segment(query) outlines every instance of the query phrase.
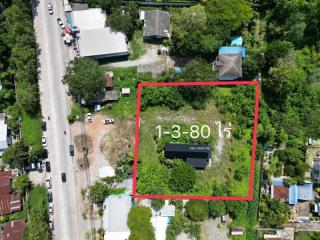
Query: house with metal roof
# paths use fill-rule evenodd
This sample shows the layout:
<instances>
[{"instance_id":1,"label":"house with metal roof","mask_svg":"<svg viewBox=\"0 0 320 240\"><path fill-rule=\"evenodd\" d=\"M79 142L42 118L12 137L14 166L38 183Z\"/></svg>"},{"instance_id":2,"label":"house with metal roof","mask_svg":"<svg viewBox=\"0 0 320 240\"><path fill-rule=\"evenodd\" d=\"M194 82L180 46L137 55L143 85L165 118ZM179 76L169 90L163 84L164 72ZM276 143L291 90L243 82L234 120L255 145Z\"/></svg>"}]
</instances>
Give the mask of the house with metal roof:
<instances>
[{"instance_id":1,"label":"house with metal roof","mask_svg":"<svg viewBox=\"0 0 320 240\"><path fill-rule=\"evenodd\" d=\"M166 144L164 150L164 154L165 158L173 159L174 158L182 159L193 166L194 168L199 169L204 169L209 163L209 161L211 157L211 147L208 145L185 144L184 144Z\"/></svg>"},{"instance_id":2,"label":"house with metal roof","mask_svg":"<svg viewBox=\"0 0 320 240\"><path fill-rule=\"evenodd\" d=\"M219 79L222 80L235 80L241 78L242 78L242 58L246 57L246 52L245 48L237 46L224 46L220 47L218 56L214 63L214 67L218 70Z\"/></svg>"},{"instance_id":3,"label":"house with metal roof","mask_svg":"<svg viewBox=\"0 0 320 240\"><path fill-rule=\"evenodd\" d=\"M0 233L0 239L3 240L22 240L23 238L24 231L26 226L26 224L24 220L16 220L12 221L6 222L1 226Z\"/></svg>"},{"instance_id":4,"label":"house with metal roof","mask_svg":"<svg viewBox=\"0 0 320 240\"><path fill-rule=\"evenodd\" d=\"M140 19L145 21L144 22L144 30L143 34L144 40L148 41L149 40L161 40L165 38L169 38L170 36L170 16L169 12L160 10L147 10L145 11L141 11L140 14Z\"/></svg>"},{"instance_id":5,"label":"house with metal roof","mask_svg":"<svg viewBox=\"0 0 320 240\"><path fill-rule=\"evenodd\" d=\"M81 57L89 57L97 59L101 58L120 57L124 57L129 55L126 37L122 32L115 31L109 27L105 27L106 19L107 17L105 12L100 8L94 8L90 9L77 11L72 11L72 25L76 26L81 30L78 34L79 53Z\"/></svg>"},{"instance_id":6,"label":"house with metal roof","mask_svg":"<svg viewBox=\"0 0 320 240\"><path fill-rule=\"evenodd\" d=\"M309 201L313 199L313 184L311 183L305 183L307 184L299 185L291 185L289 188L289 204L293 205L297 203L298 203L299 199L301 201Z\"/></svg>"},{"instance_id":7,"label":"house with metal roof","mask_svg":"<svg viewBox=\"0 0 320 240\"><path fill-rule=\"evenodd\" d=\"M103 227L105 231L104 240L125 240L129 239L130 231L129 227L127 226L128 214L132 206L132 200L131 196L127 195L109 195L105 200L103 204Z\"/></svg>"}]
</instances>

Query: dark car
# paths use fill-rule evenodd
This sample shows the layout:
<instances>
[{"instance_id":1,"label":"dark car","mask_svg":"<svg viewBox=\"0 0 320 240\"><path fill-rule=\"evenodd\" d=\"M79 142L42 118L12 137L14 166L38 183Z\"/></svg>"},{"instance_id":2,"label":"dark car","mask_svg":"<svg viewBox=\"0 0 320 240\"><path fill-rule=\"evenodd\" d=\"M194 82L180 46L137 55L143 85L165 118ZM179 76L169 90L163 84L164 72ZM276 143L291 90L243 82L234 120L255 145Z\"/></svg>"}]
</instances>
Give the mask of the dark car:
<instances>
[{"instance_id":1,"label":"dark car","mask_svg":"<svg viewBox=\"0 0 320 240\"><path fill-rule=\"evenodd\" d=\"M64 172L62 173L61 174L61 178L62 182L66 182L66 173Z\"/></svg>"},{"instance_id":2,"label":"dark car","mask_svg":"<svg viewBox=\"0 0 320 240\"><path fill-rule=\"evenodd\" d=\"M53 200L52 192L48 192L47 196L48 198L48 202L52 202Z\"/></svg>"},{"instance_id":3,"label":"dark car","mask_svg":"<svg viewBox=\"0 0 320 240\"><path fill-rule=\"evenodd\" d=\"M51 172L51 169L50 162L46 161L48 162L45 163L46 169L47 172Z\"/></svg>"},{"instance_id":4,"label":"dark car","mask_svg":"<svg viewBox=\"0 0 320 240\"><path fill-rule=\"evenodd\" d=\"M69 145L70 156L74 156L74 145Z\"/></svg>"},{"instance_id":5,"label":"dark car","mask_svg":"<svg viewBox=\"0 0 320 240\"><path fill-rule=\"evenodd\" d=\"M42 130L45 131L47 130L47 126L45 121L42 121L41 127L42 125Z\"/></svg>"}]
</instances>

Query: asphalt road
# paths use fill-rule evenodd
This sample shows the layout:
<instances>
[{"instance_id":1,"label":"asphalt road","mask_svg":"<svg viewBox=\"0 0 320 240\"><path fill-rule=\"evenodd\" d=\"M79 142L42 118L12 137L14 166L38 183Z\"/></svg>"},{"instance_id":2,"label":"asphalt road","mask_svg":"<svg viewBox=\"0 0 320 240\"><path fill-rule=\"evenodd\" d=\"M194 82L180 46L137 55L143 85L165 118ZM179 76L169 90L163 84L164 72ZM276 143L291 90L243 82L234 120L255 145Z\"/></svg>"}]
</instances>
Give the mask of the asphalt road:
<instances>
[{"instance_id":1,"label":"asphalt road","mask_svg":"<svg viewBox=\"0 0 320 240\"><path fill-rule=\"evenodd\" d=\"M64 1L54 0L49 1L53 4L54 15L49 15L47 7L48 0L39 0L36 9L34 23L37 41L40 50L39 61L40 78L39 82L42 110L42 115L46 118L47 126L47 130L44 134L47 136L47 140L49 156L48 159L51 163L51 173L47 173L52 179L52 187L54 210L53 216L55 228L53 233L55 239L63 240L84 239L80 236L79 229L79 219L81 219L78 200L76 196L76 186L72 159L69 155L69 149L70 139L68 122L66 118L70 111L70 104L66 95L65 87L61 82L66 64L68 63L70 58L68 49L64 44L60 35L62 31L57 23L56 18L60 17L65 21L62 3ZM64 184L61 180L61 173L66 172L67 181ZM50 115L50 120L47 119Z\"/></svg>"}]
</instances>

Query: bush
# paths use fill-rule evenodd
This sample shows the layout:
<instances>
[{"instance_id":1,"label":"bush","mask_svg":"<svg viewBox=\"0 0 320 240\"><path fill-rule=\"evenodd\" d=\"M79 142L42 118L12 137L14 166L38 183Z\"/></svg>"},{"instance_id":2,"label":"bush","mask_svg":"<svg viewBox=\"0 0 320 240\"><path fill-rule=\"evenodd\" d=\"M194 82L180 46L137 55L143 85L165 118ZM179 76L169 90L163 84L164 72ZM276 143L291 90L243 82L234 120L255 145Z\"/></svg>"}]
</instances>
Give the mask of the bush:
<instances>
[{"instance_id":1,"label":"bush","mask_svg":"<svg viewBox=\"0 0 320 240\"><path fill-rule=\"evenodd\" d=\"M132 207L128 215L128 220L127 224L131 231L131 233L129 237L129 240L155 240L155 236L154 234L152 225L150 220L152 215L151 213L151 209L147 207L141 206L135 206L133 207Z\"/></svg>"},{"instance_id":2,"label":"bush","mask_svg":"<svg viewBox=\"0 0 320 240\"><path fill-rule=\"evenodd\" d=\"M185 192L192 190L196 180L196 173L194 168L189 164L181 160L177 160L174 165L174 166L171 171L169 183L169 187L172 191Z\"/></svg>"},{"instance_id":3,"label":"bush","mask_svg":"<svg viewBox=\"0 0 320 240\"><path fill-rule=\"evenodd\" d=\"M185 207L186 209L187 216L192 220L198 222L198 221L202 221L208 218L208 211L209 213L208 203L205 201L196 200L192 200L188 202Z\"/></svg>"},{"instance_id":4,"label":"bush","mask_svg":"<svg viewBox=\"0 0 320 240\"><path fill-rule=\"evenodd\" d=\"M151 202L151 204L152 208L156 211L158 211L164 206L165 202L163 199L153 199Z\"/></svg>"}]
</instances>

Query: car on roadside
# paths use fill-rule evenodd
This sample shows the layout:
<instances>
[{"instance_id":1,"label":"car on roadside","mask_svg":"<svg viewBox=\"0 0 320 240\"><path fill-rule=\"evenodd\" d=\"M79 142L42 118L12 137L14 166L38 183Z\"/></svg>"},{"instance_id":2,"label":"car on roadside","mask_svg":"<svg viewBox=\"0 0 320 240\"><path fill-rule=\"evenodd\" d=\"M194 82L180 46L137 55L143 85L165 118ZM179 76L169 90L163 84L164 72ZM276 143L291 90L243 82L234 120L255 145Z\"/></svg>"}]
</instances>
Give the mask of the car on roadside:
<instances>
[{"instance_id":1,"label":"car on roadside","mask_svg":"<svg viewBox=\"0 0 320 240\"><path fill-rule=\"evenodd\" d=\"M74 145L69 145L69 148L70 156L74 156Z\"/></svg>"},{"instance_id":2,"label":"car on roadside","mask_svg":"<svg viewBox=\"0 0 320 240\"><path fill-rule=\"evenodd\" d=\"M103 124L110 125L108 124L113 124L114 123L114 119L104 119L103 122Z\"/></svg>"},{"instance_id":3,"label":"car on roadside","mask_svg":"<svg viewBox=\"0 0 320 240\"><path fill-rule=\"evenodd\" d=\"M49 225L50 230L54 230L54 220L52 219L50 219L48 223Z\"/></svg>"},{"instance_id":4,"label":"car on roadside","mask_svg":"<svg viewBox=\"0 0 320 240\"><path fill-rule=\"evenodd\" d=\"M221 215L221 219L219 220L221 220L221 224L226 224L226 216L225 215Z\"/></svg>"},{"instance_id":5,"label":"car on roadside","mask_svg":"<svg viewBox=\"0 0 320 240\"><path fill-rule=\"evenodd\" d=\"M53 215L54 214L54 210L53 203L50 203L48 208L48 212Z\"/></svg>"},{"instance_id":6,"label":"car on roadside","mask_svg":"<svg viewBox=\"0 0 320 240\"><path fill-rule=\"evenodd\" d=\"M47 147L47 141L45 140L47 140L45 136L42 136L42 143L43 147Z\"/></svg>"},{"instance_id":7,"label":"car on roadside","mask_svg":"<svg viewBox=\"0 0 320 240\"><path fill-rule=\"evenodd\" d=\"M45 163L46 171L49 172L51 172L51 166L49 161L48 161L46 162Z\"/></svg>"},{"instance_id":8,"label":"car on roadside","mask_svg":"<svg viewBox=\"0 0 320 240\"><path fill-rule=\"evenodd\" d=\"M58 25L60 26L63 31L65 28L64 24L61 19L62 18L57 18Z\"/></svg>"},{"instance_id":9,"label":"car on roadside","mask_svg":"<svg viewBox=\"0 0 320 240\"><path fill-rule=\"evenodd\" d=\"M52 3L48 3L48 11L50 15L53 15L53 7Z\"/></svg>"},{"instance_id":10,"label":"car on roadside","mask_svg":"<svg viewBox=\"0 0 320 240\"><path fill-rule=\"evenodd\" d=\"M47 194L48 202L50 202L48 203L53 202L53 198L52 193L50 190Z\"/></svg>"},{"instance_id":11,"label":"car on roadside","mask_svg":"<svg viewBox=\"0 0 320 240\"><path fill-rule=\"evenodd\" d=\"M92 114L91 113L87 113L87 118L89 123L90 122L91 124L92 120Z\"/></svg>"},{"instance_id":12,"label":"car on roadside","mask_svg":"<svg viewBox=\"0 0 320 240\"><path fill-rule=\"evenodd\" d=\"M66 173L64 172L61 173L61 178L62 182L66 182Z\"/></svg>"},{"instance_id":13,"label":"car on roadside","mask_svg":"<svg viewBox=\"0 0 320 240\"><path fill-rule=\"evenodd\" d=\"M47 126L45 121L42 121L41 126L43 131L46 131L47 130Z\"/></svg>"},{"instance_id":14,"label":"car on roadside","mask_svg":"<svg viewBox=\"0 0 320 240\"><path fill-rule=\"evenodd\" d=\"M73 27L71 29L72 33L80 33L80 31L79 27L75 26L71 26Z\"/></svg>"},{"instance_id":15,"label":"car on roadside","mask_svg":"<svg viewBox=\"0 0 320 240\"><path fill-rule=\"evenodd\" d=\"M46 181L46 185L48 189L51 189L52 188L52 184L51 177L47 177Z\"/></svg>"}]
</instances>

